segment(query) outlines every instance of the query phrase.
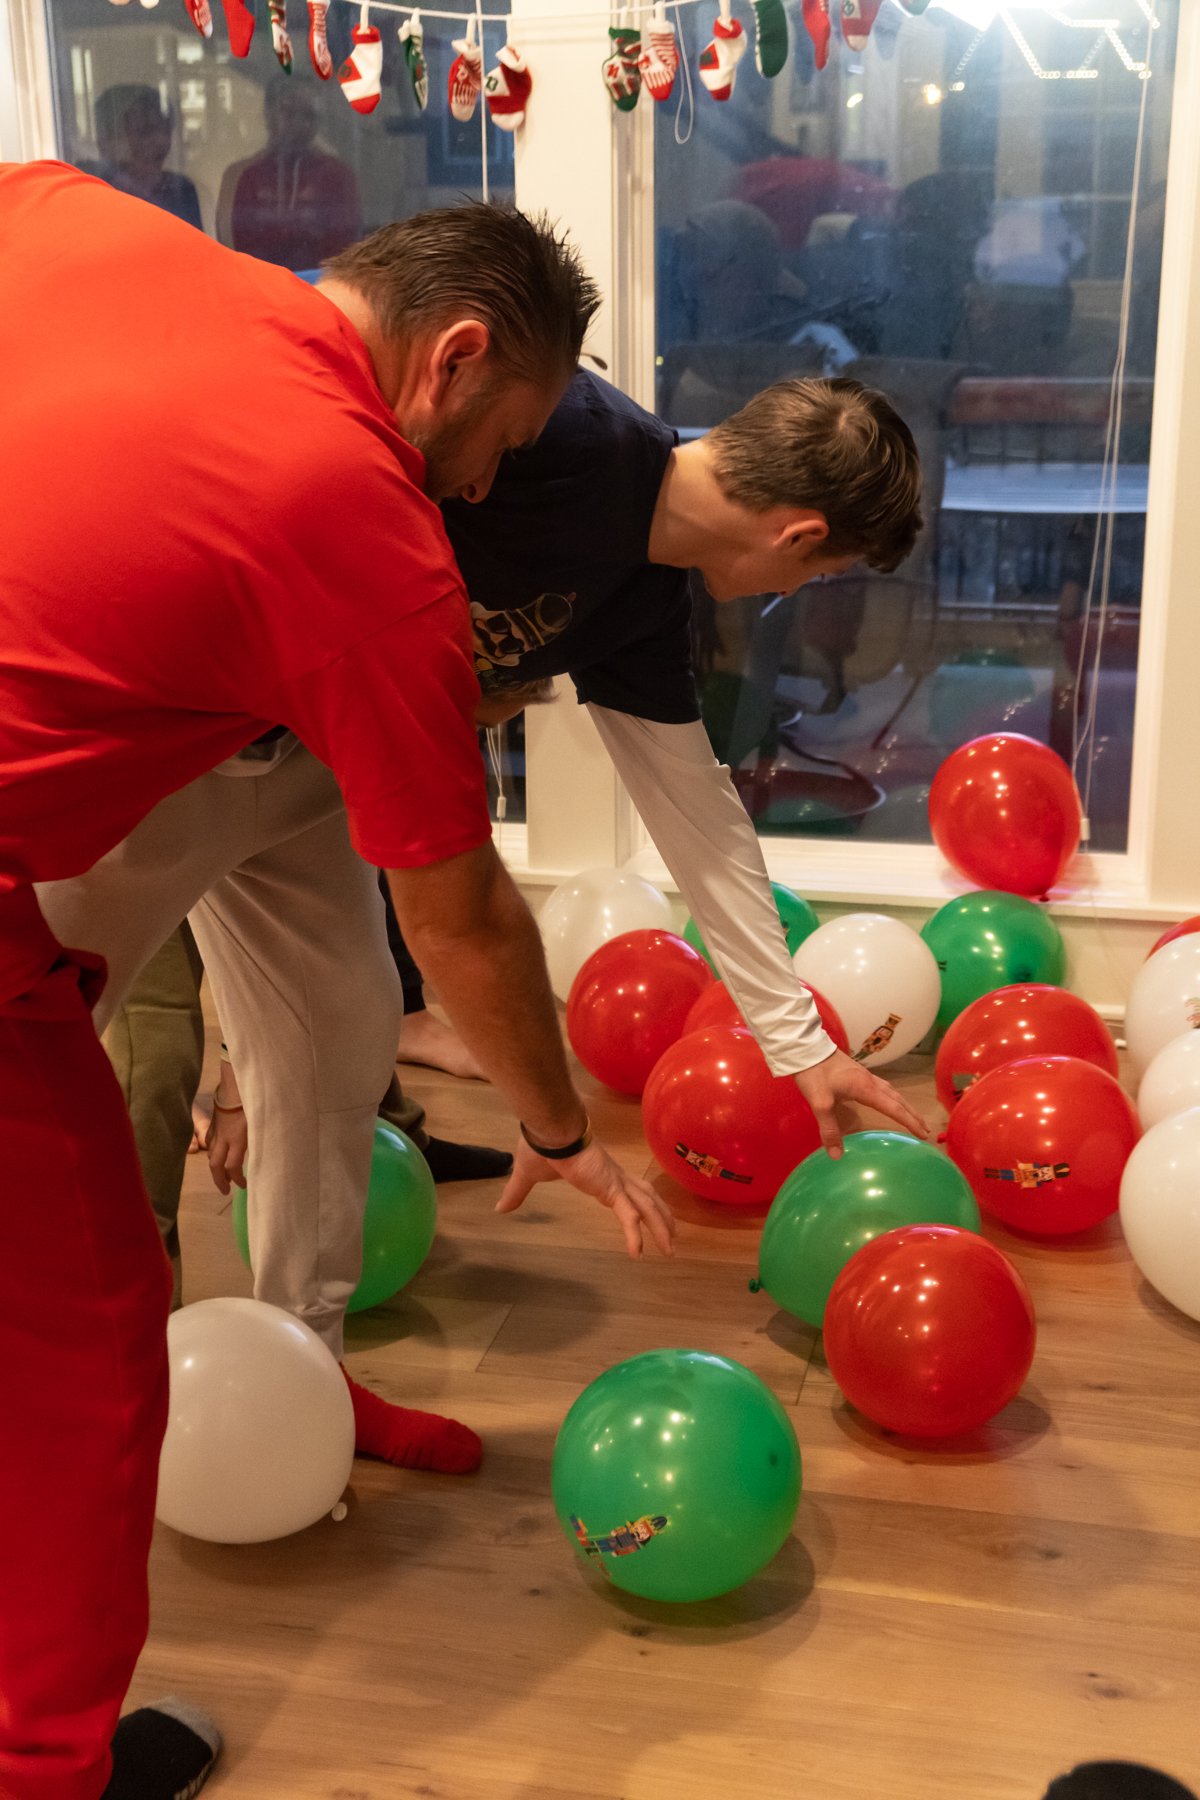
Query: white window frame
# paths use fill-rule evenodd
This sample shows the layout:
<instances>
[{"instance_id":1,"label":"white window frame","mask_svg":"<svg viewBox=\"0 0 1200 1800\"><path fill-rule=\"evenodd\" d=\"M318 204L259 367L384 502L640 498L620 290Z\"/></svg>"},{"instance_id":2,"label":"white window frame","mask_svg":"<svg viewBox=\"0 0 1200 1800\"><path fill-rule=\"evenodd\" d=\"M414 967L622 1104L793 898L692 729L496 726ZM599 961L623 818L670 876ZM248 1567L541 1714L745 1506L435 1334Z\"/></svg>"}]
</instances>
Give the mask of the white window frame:
<instances>
[{"instance_id":1,"label":"white window frame","mask_svg":"<svg viewBox=\"0 0 1200 1800\"><path fill-rule=\"evenodd\" d=\"M1183 4L1179 24L1171 132L1127 853L1081 855L1071 872L1072 897L1053 906L1083 956L1080 928L1107 921L1107 944L1090 943L1097 969L1117 952L1123 975L1102 977L1113 990L1163 922L1200 909L1200 836L1189 778L1189 753L1196 739L1200 668L1200 316L1200 6ZM654 392L653 122L644 102L632 115L616 115L599 79L596 56L602 38L592 0L561 0L552 20L543 12L544 0L516 1L520 44L538 84L516 160L519 204L551 211L577 238L608 299L594 340L618 385L649 406ZM670 890L670 878L637 820L589 722L565 685L560 704L527 715L528 827L524 843L506 841L505 852L529 887L547 887L587 864L627 864ZM833 907L870 905L921 916L964 887L932 846L769 838L762 843L772 876Z\"/></svg>"}]
</instances>

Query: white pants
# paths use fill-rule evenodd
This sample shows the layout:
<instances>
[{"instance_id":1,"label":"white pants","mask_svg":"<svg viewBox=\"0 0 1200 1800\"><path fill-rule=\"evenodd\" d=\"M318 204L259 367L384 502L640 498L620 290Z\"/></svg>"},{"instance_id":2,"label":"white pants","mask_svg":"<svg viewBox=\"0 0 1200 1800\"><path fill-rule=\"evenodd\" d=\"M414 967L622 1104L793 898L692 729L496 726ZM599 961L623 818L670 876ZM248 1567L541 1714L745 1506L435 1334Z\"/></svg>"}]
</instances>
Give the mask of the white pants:
<instances>
[{"instance_id":1,"label":"white pants","mask_svg":"<svg viewBox=\"0 0 1200 1800\"><path fill-rule=\"evenodd\" d=\"M298 744L273 766L238 765L239 774L209 773L165 800L124 841L83 876L38 887L39 904L60 942L105 956L110 978L95 1018L103 1031L141 970L186 916L196 936L240 1085L249 1134L250 1244L256 1297L290 1311L313 1327L340 1359L345 1305L360 1276L362 1224L375 1118L393 1072L402 1005L400 983L389 951L377 874L351 847L342 798L331 772Z\"/></svg>"}]
</instances>

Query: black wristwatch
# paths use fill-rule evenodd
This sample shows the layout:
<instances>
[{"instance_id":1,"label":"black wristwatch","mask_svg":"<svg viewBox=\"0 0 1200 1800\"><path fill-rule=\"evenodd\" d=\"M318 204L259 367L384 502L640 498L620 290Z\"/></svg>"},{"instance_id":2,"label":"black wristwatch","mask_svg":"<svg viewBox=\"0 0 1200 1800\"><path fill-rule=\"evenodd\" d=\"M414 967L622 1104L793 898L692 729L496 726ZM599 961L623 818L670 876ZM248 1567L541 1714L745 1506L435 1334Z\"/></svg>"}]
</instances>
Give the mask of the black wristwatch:
<instances>
[{"instance_id":1,"label":"black wristwatch","mask_svg":"<svg viewBox=\"0 0 1200 1800\"><path fill-rule=\"evenodd\" d=\"M579 1154L590 1145L593 1139L593 1133L590 1119L585 1116L585 1123L583 1131L577 1139L566 1145L558 1147L546 1147L535 1142L530 1136L524 1124L520 1125L521 1134L528 1146L537 1154L545 1159L553 1161L569 1159Z\"/></svg>"}]
</instances>

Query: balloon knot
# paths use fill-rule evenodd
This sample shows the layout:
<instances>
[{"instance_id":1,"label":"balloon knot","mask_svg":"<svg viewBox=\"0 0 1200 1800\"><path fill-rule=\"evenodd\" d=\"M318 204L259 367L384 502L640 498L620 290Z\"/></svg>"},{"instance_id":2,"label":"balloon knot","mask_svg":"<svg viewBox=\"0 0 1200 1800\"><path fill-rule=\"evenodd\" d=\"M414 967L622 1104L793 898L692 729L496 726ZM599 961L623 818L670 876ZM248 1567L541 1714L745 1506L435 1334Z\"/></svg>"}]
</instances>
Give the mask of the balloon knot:
<instances>
[{"instance_id":1,"label":"balloon knot","mask_svg":"<svg viewBox=\"0 0 1200 1800\"><path fill-rule=\"evenodd\" d=\"M756 1278L752 1278L749 1282L749 1291L756 1293L761 1291L762 1285L761 1281Z\"/></svg>"}]
</instances>

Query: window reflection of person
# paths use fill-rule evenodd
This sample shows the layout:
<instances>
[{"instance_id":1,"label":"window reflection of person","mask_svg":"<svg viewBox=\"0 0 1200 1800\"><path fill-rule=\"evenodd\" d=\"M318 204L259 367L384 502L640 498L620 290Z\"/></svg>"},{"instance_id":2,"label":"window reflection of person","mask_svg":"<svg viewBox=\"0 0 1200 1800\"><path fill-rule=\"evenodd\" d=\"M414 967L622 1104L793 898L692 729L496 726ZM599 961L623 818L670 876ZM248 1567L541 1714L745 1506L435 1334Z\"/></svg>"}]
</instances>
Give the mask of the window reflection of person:
<instances>
[{"instance_id":1,"label":"window reflection of person","mask_svg":"<svg viewBox=\"0 0 1200 1800\"><path fill-rule=\"evenodd\" d=\"M316 147L319 119L315 99L302 85L278 80L264 89L264 108L268 142L262 151L225 171L218 206L218 236L233 248L294 270L309 269L349 246L362 232L361 211L355 172L339 158Z\"/></svg>"},{"instance_id":2,"label":"window reflection of person","mask_svg":"<svg viewBox=\"0 0 1200 1800\"><path fill-rule=\"evenodd\" d=\"M201 229L200 207L196 187L188 177L165 168L173 134L173 115L155 87L143 84L118 84L101 92L94 107L96 136L101 162L87 167L117 188L146 200Z\"/></svg>"}]
</instances>

